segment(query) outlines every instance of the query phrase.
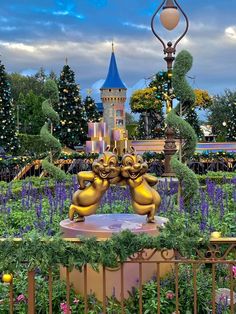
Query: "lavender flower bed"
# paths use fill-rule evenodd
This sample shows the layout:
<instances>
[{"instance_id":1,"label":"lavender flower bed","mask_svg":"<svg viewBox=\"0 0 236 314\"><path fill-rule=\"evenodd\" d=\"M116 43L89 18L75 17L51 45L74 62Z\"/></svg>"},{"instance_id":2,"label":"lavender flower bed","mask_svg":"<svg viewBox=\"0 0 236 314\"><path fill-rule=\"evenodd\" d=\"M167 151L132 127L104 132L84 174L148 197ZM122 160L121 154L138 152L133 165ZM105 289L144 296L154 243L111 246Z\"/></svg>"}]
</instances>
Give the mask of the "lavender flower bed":
<instances>
[{"instance_id":1,"label":"lavender flower bed","mask_svg":"<svg viewBox=\"0 0 236 314\"><path fill-rule=\"evenodd\" d=\"M56 182L51 186L48 181L41 181L40 188L36 187L33 181L25 181L17 194L10 183L7 188L0 187L0 233L3 238L11 235L18 236L22 236L23 234L36 231L42 235L54 235L59 232L59 225L60 221L67 218L68 209L71 201L72 195L78 187L76 177L72 176L67 182ZM172 181L168 184L167 182L160 182L158 186L158 190L162 198L162 203L157 215L168 217L173 221L180 220L189 220L190 225L197 224L201 231L209 233L215 230L220 231L224 234L230 236L236 236L235 228L236 218L236 177L231 182L220 186L208 180L206 186L201 188L199 192L198 201L192 202L189 207L184 207L182 200L177 206L177 195L178 187L176 182ZM129 213L133 212L128 188L114 186L104 195L98 213Z\"/></svg>"}]
</instances>

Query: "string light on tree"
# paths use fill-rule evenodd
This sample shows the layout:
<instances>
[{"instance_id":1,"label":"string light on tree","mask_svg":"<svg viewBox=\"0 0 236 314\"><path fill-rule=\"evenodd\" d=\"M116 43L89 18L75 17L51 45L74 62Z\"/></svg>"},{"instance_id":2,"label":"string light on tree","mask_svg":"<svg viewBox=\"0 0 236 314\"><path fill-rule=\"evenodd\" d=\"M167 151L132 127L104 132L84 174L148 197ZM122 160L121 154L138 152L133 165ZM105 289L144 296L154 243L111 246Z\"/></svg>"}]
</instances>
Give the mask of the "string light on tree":
<instances>
[{"instance_id":1,"label":"string light on tree","mask_svg":"<svg viewBox=\"0 0 236 314\"><path fill-rule=\"evenodd\" d=\"M17 148L16 125L15 118L13 114L11 99L11 94L10 87L4 65L3 65L0 60L0 113L1 129L0 146L3 147L6 152L10 152L10 153L14 152Z\"/></svg>"},{"instance_id":2,"label":"string light on tree","mask_svg":"<svg viewBox=\"0 0 236 314\"><path fill-rule=\"evenodd\" d=\"M87 124L86 117L84 114L84 107L80 96L79 87L75 81L75 77L74 73L69 66L66 60L66 65L64 66L60 76L59 83L59 99L60 99L57 110L61 118L60 125L57 129L57 134L60 139L60 142L69 147L73 148L78 145L82 145L86 139L85 131L81 133L80 129L86 130ZM70 127L68 130L68 124Z\"/></svg>"}]
</instances>

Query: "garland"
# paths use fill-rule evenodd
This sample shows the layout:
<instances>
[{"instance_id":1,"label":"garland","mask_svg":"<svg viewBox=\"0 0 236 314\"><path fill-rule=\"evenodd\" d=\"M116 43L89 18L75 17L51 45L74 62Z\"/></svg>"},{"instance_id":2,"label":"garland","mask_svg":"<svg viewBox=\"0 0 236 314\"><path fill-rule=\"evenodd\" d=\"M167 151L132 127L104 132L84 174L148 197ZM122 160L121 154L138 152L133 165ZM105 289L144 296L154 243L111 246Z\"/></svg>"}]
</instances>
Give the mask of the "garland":
<instances>
[{"instance_id":1,"label":"garland","mask_svg":"<svg viewBox=\"0 0 236 314\"><path fill-rule=\"evenodd\" d=\"M208 239L206 238L199 240L201 235L197 226L189 228L187 220L184 224L176 223L168 223L158 236L152 236L145 234L135 234L128 230L115 234L108 240L99 242L94 238L81 239L81 243L74 243L68 242L59 237L47 238L42 239L39 235L26 236L20 241L9 238L0 241L0 249L1 253L0 266L0 271L14 273L22 266L22 262L30 269L34 269L38 267L43 270L47 270L60 264L70 268L75 267L80 270L84 265L89 264L98 271L98 265L103 265L107 267L117 267L118 263L126 261L131 256L135 253L144 249L155 249L159 250L166 249L173 249L178 251L182 256L189 257L196 255L196 249L207 248Z\"/></svg>"}]
</instances>

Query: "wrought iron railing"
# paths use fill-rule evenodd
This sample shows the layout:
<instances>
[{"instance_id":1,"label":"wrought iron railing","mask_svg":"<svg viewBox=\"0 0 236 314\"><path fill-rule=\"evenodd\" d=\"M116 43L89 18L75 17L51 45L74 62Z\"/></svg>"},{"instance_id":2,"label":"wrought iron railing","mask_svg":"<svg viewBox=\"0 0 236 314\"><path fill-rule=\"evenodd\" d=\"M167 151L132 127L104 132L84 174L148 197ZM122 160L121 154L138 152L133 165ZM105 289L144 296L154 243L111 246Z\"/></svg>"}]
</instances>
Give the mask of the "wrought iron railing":
<instances>
[{"instance_id":1,"label":"wrought iron railing","mask_svg":"<svg viewBox=\"0 0 236 314\"><path fill-rule=\"evenodd\" d=\"M145 265L155 265L156 285L156 313L162 314L161 301L161 278L160 274L162 266L166 264L170 265L174 276L175 313L183 313L179 311L184 306L180 304L181 292L179 285L179 273L181 265L189 265L191 268L191 276L189 285L192 285L193 293L192 298L193 310L192 314L199 314L198 309L198 270L201 265L209 265L212 280L211 289L211 298L208 313L214 314L219 313L217 310L217 303L219 300L216 287L217 265L224 265L228 270L228 308L228 312L221 313L236 313L235 286L236 277L234 268L236 264L236 238L220 238L218 239L212 239L207 250L200 250L190 259L182 256L174 250L168 251L164 249L159 252L159 258L152 260L157 250L154 250L149 254L144 250L138 252L132 256L125 262L120 264L117 271L119 272L120 296L119 304L120 308L119 313L126 314L125 293L125 276L124 271L126 266L132 264L138 267L138 282L137 286L138 298L138 312L132 314L140 314L144 313L144 307L143 292L144 286L143 273ZM36 302L37 294L35 286L35 282L36 270L30 270L28 273L28 313L32 314L36 313ZM102 310L103 314L107 313L107 286L109 278L107 278L108 269L102 265L100 269L101 275L101 280L102 300L101 298ZM71 276L70 270L66 268L64 279L66 283L66 289L65 294L66 300L64 313L75 313L70 311ZM88 285L88 271L89 265L84 265L83 270L84 310L83 313L89 313L88 294L89 296ZM53 274L52 269L48 269L48 314L55 314L53 311ZM9 284L9 313L13 314L15 309L14 286L14 279ZM80 239L64 239L68 241L80 244Z\"/></svg>"}]
</instances>

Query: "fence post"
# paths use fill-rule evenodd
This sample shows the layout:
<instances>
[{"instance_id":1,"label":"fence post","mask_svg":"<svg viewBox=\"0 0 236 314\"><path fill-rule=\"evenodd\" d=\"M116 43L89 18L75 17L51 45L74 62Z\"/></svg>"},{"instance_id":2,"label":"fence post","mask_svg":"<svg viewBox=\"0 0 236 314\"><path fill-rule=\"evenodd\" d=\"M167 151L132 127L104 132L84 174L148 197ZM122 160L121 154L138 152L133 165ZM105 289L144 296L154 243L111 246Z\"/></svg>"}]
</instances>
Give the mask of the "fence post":
<instances>
[{"instance_id":1,"label":"fence post","mask_svg":"<svg viewBox=\"0 0 236 314\"><path fill-rule=\"evenodd\" d=\"M32 271L28 271L28 314L35 314L35 272L33 269Z\"/></svg>"}]
</instances>

